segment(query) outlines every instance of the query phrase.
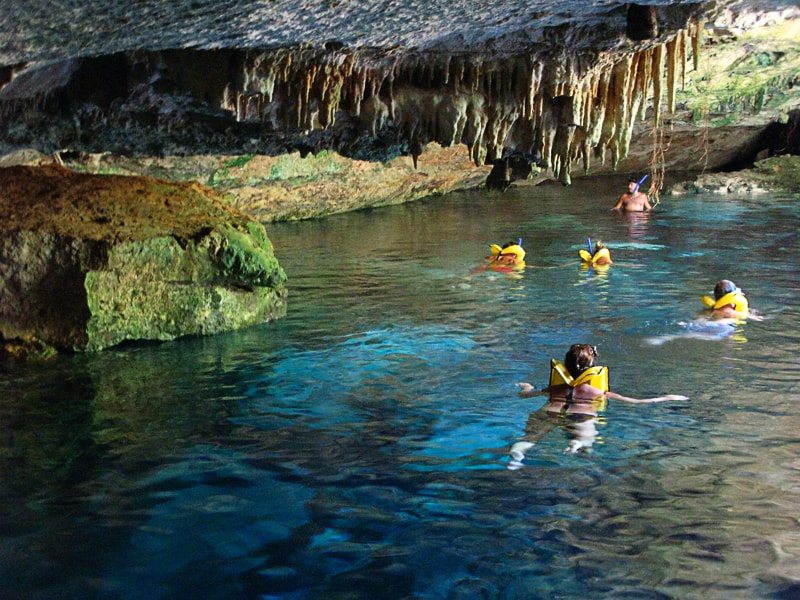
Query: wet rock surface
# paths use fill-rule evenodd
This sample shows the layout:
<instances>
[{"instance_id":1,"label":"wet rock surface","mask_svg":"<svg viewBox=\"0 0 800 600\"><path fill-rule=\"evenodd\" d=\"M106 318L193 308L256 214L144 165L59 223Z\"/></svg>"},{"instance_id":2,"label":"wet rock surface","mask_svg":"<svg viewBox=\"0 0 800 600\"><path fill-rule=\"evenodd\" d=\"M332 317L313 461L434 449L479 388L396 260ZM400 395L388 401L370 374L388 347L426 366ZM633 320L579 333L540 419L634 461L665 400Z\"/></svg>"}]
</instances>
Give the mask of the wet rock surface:
<instances>
[{"instance_id":1,"label":"wet rock surface","mask_svg":"<svg viewBox=\"0 0 800 600\"><path fill-rule=\"evenodd\" d=\"M0 338L5 344L5 354L20 354L18 347L99 350L127 340L165 340L189 334L208 334L263 322L285 313L285 275L278 264L262 225L228 206L214 192L196 184L177 184L146 178L78 174L57 166L38 167L11 167L0 170Z\"/></svg>"}]
</instances>

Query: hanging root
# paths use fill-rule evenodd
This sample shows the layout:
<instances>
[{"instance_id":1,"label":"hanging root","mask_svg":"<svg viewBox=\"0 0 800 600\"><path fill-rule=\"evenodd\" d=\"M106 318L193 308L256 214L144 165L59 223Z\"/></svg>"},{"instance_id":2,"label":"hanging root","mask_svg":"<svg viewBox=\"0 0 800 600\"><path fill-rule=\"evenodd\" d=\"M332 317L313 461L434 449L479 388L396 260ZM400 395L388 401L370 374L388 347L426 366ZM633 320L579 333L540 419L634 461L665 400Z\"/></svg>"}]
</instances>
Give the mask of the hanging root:
<instances>
[{"instance_id":1,"label":"hanging root","mask_svg":"<svg viewBox=\"0 0 800 600\"><path fill-rule=\"evenodd\" d=\"M652 206L655 207L660 203L660 194L664 186L666 167L666 153L669 148L669 143L665 144L664 139L665 138L663 122L658 119L654 119L651 136L652 136L653 144L650 162L651 183L648 194L652 200Z\"/></svg>"},{"instance_id":2,"label":"hanging root","mask_svg":"<svg viewBox=\"0 0 800 600\"><path fill-rule=\"evenodd\" d=\"M702 171L701 174L704 174L706 170L708 165L709 155L709 132L710 126L708 122L708 115L705 118L705 123L703 128L702 139L703 153L697 161L703 163Z\"/></svg>"}]
</instances>

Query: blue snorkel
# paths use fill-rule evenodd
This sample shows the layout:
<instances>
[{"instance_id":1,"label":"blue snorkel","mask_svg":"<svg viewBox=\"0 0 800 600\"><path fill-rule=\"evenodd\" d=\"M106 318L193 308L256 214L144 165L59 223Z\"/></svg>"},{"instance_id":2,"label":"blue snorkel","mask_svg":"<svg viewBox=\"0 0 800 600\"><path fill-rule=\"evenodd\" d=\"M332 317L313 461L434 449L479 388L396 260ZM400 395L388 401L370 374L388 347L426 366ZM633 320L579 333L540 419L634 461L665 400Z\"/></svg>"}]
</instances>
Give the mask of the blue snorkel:
<instances>
[{"instance_id":1,"label":"blue snorkel","mask_svg":"<svg viewBox=\"0 0 800 600\"><path fill-rule=\"evenodd\" d=\"M592 243L590 237L587 237L587 241L588 249L589 254L593 256L594 255L594 251Z\"/></svg>"},{"instance_id":2,"label":"blue snorkel","mask_svg":"<svg viewBox=\"0 0 800 600\"><path fill-rule=\"evenodd\" d=\"M634 192L634 193L638 192L640 187L645 181L648 177L648 174L645 174L637 183Z\"/></svg>"}]
</instances>

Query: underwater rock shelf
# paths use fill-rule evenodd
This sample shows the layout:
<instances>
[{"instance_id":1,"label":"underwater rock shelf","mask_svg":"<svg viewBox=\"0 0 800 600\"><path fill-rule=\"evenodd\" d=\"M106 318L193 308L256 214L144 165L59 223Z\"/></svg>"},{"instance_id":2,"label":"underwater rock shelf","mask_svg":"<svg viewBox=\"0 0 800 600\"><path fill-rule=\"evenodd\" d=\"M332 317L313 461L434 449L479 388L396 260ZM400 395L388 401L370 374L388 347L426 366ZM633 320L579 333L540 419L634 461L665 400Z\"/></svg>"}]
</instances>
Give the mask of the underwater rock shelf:
<instances>
[{"instance_id":1,"label":"underwater rock shelf","mask_svg":"<svg viewBox=\"0 0 800 600\"><path fill-rule=\"evenodd\" d=\"M150 178L79 174L57 166L0 168L0 345L26 353L26 348L45 349L101 350L128 340L167 340L190 334L210 334L263 322L285 315L286 306L285 273L278 264L263 226L228 206L213 191L196 184L170 183Z\"/></svg>"}]
</instances>

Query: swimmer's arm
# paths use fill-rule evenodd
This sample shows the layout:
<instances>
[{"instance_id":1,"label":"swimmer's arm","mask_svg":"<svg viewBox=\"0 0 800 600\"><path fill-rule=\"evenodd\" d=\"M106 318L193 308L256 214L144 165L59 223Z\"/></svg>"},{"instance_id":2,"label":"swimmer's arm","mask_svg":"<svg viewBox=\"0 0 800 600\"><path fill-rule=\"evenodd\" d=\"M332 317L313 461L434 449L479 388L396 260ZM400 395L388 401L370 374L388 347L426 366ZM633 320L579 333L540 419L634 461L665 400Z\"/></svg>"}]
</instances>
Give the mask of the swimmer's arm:
<instances>
[{"instance_id":1,"label":"swimmer's arm","mask_svg":"<svg viewBox=\"0 0 800 600\"><path fill-rule=\"evenodd\" d=\"M545 394L549 393L549 387L542 390L536 390L530 383L524 382L520 382L516 384L520 389L518 396L522 397L531 397Z\"/></svg>"},{"instance_id":2,"label":"swimmer's arm","mask_svg":"<svg viewBox=\"0 0 800 600\"><path fill-rule=\"evenodd\" d=\"M624 194L619 197L619 198L617 202L611 210L619 210L623 207Z\"/></svg>"},{"instance_id":3,"label":"swimmer's arm","mask_svg":"<svg viewBox=\"0 0 800 600\"><path fill-rule=\"evenodd\" d=\"M673 395L673 394L643 399L630 398L610 391L606 394L608 398L619 400L630 403L640 404L647 403L652 403L668 401L690 400L688 397L681 395Z\"/></svg>"},{"instance_id":4,"label":"swimmer's arm","mask_svg":"<svg viewBox=\"0 0 800 600\"><path fill-rule=\"evenodd\" d=\"M646 211L652 210L652 206L649 201L649 199L647 195L645 195L644 206L643 210Z\"/></svg>"}]
</instances>

